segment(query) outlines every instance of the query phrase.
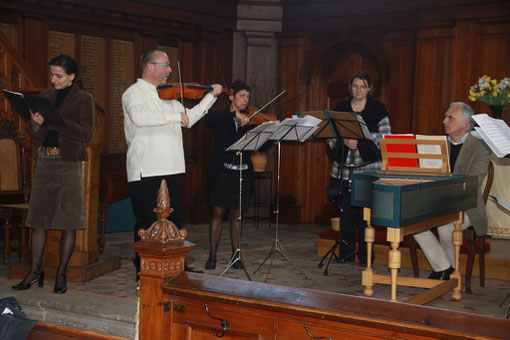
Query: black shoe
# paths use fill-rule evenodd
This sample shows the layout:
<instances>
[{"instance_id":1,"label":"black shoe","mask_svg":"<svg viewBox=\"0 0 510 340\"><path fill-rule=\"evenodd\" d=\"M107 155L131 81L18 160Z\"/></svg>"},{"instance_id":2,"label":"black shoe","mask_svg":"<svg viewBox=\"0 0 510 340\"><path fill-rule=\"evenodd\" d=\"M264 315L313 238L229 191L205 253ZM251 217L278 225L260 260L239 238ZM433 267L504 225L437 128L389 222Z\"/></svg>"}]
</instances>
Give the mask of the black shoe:
<instances>
[{"instance_id":1,"label":"black shoe","mask_svg":"<svg viewBox=\"0 0 510 340\"><path fill-rule=\"evenodd\" d=\"M445 270L437 272L433 271L432 272L428 277L429 279L442 280L449 280L450 276L450 274L454 272L454 268L450 266L450 267Z\"/></svg>"},{"instance_id":2,"label":"black shoe","mask_svg":"<svg viewBox=\"0 0 510 340\"><path fill-rule=\"evenodd\" d=\"M190 267L186 265L185 266L185 270L186 272L201 273L205 273L201 270L199 270L192 267Z\"/></svg>"},{"instance_id":3,"label":"black shoe","mask_svg":"<svg viewBox=\"0 0 510 340\"><path fill-rule=\"evenodd\" d=\"M444 271L440 271L438 272L432 271L430 275L429 274L428 279L433 279L437 280L440 279L443 272Z\"/></svg>"},{"instance_id":4,"label":"black shoe","mask_svg":"<svg viewBox=\"0 0 510 340\"><path fill-rule=\"evenodd\" d=\"M205 265L205 269L210 270L214 270L216 267L216 259L212 260L214 259L208 259Z\"/></svg>"},{"instance_id":5,"label":"black shoe","mask_svg":"<svg viewBox=\"0 0 510 340\"><path fill-rule=\"evenodd\" d=\"M367 266L367 261L366 256L360 256L359 252L358 254L358 258L360 266L365 267ZM371 265L373 266L375 260L375 256L372 252Z\"/></svg>"},{"instance_id":6,"label":"black shoe","mask_svg":"<svg viewBox=\"0 0 510 340\"><path fill-rule=\"evenodd\" d=\"M244 265L243 264L240 260L235 260L237 261L233 264L233 268L236 269L244 269Z\"/></svg>"},{"instance_id":7,"label":"black shoe","mask_svg":"<svg viewBox=\"0 0 510 340\"><path fill-rule=\"evenodd\" d=\"M13 286L12 285L12 289L17 290L26 290L30 288L34 283L38 282L38 287L43 287L44 275L44 271L40 270L42 271L39 273L32 272L31 274L37 275L39 276L35 278L28 282L23 281Z\"/></svg>"},{"instance_id":8,"label":"black shoe","mask_svg":"<svg viewBox=\"0 0 510 340\"><path fill-rule=\"evenodd\" d=\"M441 276L440 279L441 280L449 280L450 278L450 273L451 275L454 271L454 268L450 266L449 268L443 271Z\"/></svg>"},{"instance_id":9,"label":"black shoe","mask_svg":"<svg viewBox=\"0 0 510 340\"><path fill-rule=\"evenodd\" d=\"M351 253L344 256L340 256L337 261L338 263L353 262L355 261L355 254L353 253Z\"/></svg>"},{"instance_id":10,"label":"black shoe","mask_svg":"<svg viewBox=\"0 0 510 340\"><path fill-rule=\"evenodd\" d=\"M67 289L66 279L66 275L64 274L60 276L62 276L64 280L63 285L59 287L58 287L56 282L54 289L54 291L53 292L57 294L62 294L66 293Z\"/></svg>"}]
</instances>

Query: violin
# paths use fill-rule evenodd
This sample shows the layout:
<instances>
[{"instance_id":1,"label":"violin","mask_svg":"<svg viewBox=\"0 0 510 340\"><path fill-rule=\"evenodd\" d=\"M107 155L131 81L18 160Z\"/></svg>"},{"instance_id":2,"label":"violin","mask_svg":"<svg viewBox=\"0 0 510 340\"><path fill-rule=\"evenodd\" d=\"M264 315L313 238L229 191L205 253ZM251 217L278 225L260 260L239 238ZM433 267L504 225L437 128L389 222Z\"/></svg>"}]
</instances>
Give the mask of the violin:
<instances>
[{"instance_id":1,"label":"violin","mask_svg":"<svg viewBox=\"0 0 510 340\"><path fill-rule=\"evenodd\" d=\"M196 84L198 83L185 83L181 84L177 83L169 83L162 85L157 88L160 99L165 100L174 100L182 97L190 99L201 99L206 91L211 91L212 87L211 86ZM228 96L229 92L227 89L222 89L222 93L226 93Z\"/></svg>"},{"instance_id":2,"label":"violin","mask_svg":"<svg viewBox=\"0 0 510 340\"><path fill-rule=\"evenodd\" d=\"M278 117L274 114L270 113L260 113L260 110L256 107L249 107L245 110L245 115L246 113L249 117L249 121L246 125L260 125L267 122L272 121L276 121Z\"/></svg>"},{"instance_id":3,"label":"violin","mask_svg":"<svg viewBox=\"0 0 510 340\"><path fill-rule=\"evenodd\" d=\"M259 109L251 107L247 108L249 117L247 125L259 125L269 121L276 121L277 119L276 115L272 114L261 114L260 112L263 110L280 97L287 92L284 89L283 91L272 99L261 108Z\"/></svg>"}]
</instances>

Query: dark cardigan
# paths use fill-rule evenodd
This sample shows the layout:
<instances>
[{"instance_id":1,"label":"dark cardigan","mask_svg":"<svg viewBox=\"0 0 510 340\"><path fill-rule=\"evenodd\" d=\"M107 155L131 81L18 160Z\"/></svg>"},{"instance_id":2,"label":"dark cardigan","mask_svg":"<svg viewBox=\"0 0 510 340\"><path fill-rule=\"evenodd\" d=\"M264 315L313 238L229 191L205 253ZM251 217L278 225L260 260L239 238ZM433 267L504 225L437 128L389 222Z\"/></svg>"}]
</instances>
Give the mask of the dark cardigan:
<instances>
[{"instance_id":1,"label":"dark cardigan","mask_svg":"<svg viewBox=\"0 0 510 340\"><path fill-rule=\"evenodd\" d=\"M368 97L364 110L358 113L364 120L370 132L378 132L378 123L383 119L389 115L383 103ZM380 150L371 140L364 139L358 141L358 149L364 162L370 163L381 159ZM335 107L335 111L348 112L354 112L351 105L351 99L338 103ZM338 156L335 160L342 162L346 155L348 149L344 148L344 154L342 159L338 159Z\"/></svg>"},{"instance_id":2,"label":"dark cardigan","mask_svg":"<svg viewBox=\"0 0 510 340\"><path fill-rule=\"evenodd\" d=\"M214 149L207 175L207 187L210 188L224 167L224 163L239 165L239 156L237 156L235 151L228 152L224 150L240 138L248 131L256 126L247 126L239 127L237 131L233 120L235 116L235 112L230 112L229 109L225 109L208 113L204 118L207 124L214 128L215 136ZM248 164L250 171L253 171L252 164L248 153L243 153L243 164Z\"/></svg>"}]
</instances>

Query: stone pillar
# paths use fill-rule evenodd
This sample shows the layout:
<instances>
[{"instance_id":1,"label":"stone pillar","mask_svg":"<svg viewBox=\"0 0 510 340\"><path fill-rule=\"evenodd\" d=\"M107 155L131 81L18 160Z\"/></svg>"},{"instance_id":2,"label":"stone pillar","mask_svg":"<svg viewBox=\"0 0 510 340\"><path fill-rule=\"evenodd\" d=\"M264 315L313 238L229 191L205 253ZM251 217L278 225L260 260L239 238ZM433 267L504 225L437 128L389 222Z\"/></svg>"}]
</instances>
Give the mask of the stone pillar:
<instances>
[{"instance_id":1,"label":"stone pillar","mask_svg":"<svg viewBox=\"0 0 510 340\"><path fill-rule=\"evenodd\" d=\"M282 31L282 24L283 6L279 0L267 1L242 1L238 3L237 11L238 15L237 29L234 33L233 50L233 80L240 79L248 83L251 87L251 104L260 107L279 93L278 75L279 71L279 40L276 34Z\"/></svg>"}]
</instances>

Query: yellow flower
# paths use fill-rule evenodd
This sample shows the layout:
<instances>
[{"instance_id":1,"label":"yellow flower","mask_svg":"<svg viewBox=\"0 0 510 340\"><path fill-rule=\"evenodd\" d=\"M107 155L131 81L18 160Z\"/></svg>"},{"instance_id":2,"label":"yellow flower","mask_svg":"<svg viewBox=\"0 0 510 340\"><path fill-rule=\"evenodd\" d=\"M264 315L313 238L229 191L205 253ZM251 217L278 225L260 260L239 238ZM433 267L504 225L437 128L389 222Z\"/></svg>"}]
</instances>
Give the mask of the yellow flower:
<instances>
[{"instance_id":1,"label":"yellow flower","mask_svg":"<svg viewBox=\"0 0 510 340\"><path fill-rule=\"evenodd\" d=\"M491 81L492 85L496 85L498 83L496 79L494 79Z\"/></svg>"},{"instance_id":2,"label":"yellow flower","mask_svg":"<svg viewBox=\"0 0 510 340\"><path fill-rule=\"evenodd\" d=\"M472 96L467 97L470 99L468 100L474 101L472 102L476 101L476 98ZM509 96L510 98L510 93Z\"/></svg>"},{"instance_id":3,"label":"yellow flower","mask_svg":"<svg viewBox=\"0 0 510 340\"><path fill-rule=\"evenodd\" d=\"M492 92L492 96L495 97L497 96L497 92L493 91L495 92Z\"/></svg>"},{"instance_id":4,"label":"yellow flower","mask_svg":"<svg viewBox=\"0 0 510 340\"><path fill-rule=\"evenodd\" d=\"M510 93L506 96L509 98L510 98Z\"/></svg>"},{"instance_id":5,"label":"yellow flower","mask_svg":"<svg viewBox=\"0 0 510 340\"><path fill-rule=\"evenodd\" d=\"M481 91L479 94L481 96L483 96L487 93L485 91Z\"/></svg>"}]
</instances>

